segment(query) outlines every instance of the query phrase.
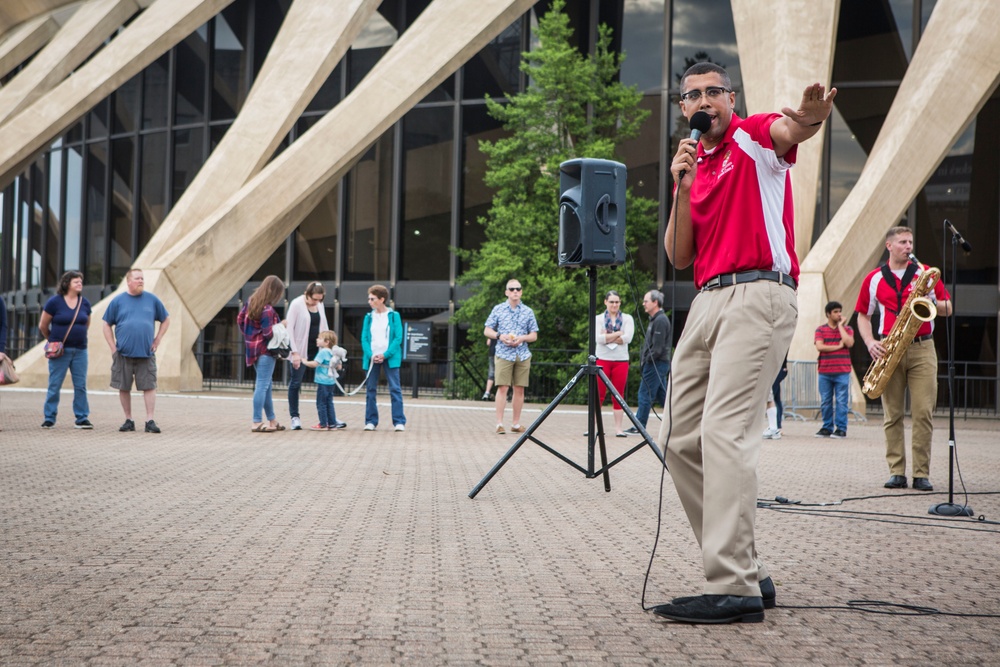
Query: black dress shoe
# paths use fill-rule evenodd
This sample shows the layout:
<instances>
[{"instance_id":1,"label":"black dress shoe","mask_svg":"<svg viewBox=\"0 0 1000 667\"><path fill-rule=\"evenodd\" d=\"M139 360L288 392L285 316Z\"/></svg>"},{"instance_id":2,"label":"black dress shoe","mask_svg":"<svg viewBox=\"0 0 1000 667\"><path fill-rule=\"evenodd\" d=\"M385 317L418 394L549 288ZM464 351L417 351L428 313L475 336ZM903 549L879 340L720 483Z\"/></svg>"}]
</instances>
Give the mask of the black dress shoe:
<instances>
[{"instance_id":1,"label":"black dress shoe","mask_svg":"<svg viewBox=\"0 0 1000 667\"><path fill-rule=\"evenodd\" d=\"M928 478L920 478L914 477L913 479L912 488L916 490L927 491L933 491L933 487Z\"/></svg>"},{"instance_id":2,"label":"black dress shoe","mask_svg":"<svg viewBox=\"0 0 1000 667\"><path fill-rule=\"evenodd\" d=\"M762 622L764 618L763 598L721 595L700 595L685 604L672 604L659 605L650 609L654 614L662 618L680 622L703 624L722 624L740 622Z\"/></svg>"},{"instance_id":3,"label":"black dress shoe","mask_svg":"<svg viewBox=\"0 0 1000 667\"><path fill-rule=\"evenodd\" d=\"M767 577L759 582L763 604L765 609L772 609L776 607L776 590L773 581L771 577ZM679 597L672 600L670 604L677 605L687 604L699 598L701 596L687 596L685 597Z\"/></svg>"},{"instance_id":4,"label":"black dress shoe","mask_svg":"<svg viewBox=\"0 0 1000 667\"><path fill-rule=\"evenodd\" d=\"M905 476L899 475L892 475L889 479L884 485L885 488L907 488L907 480Z\"/></svg>"}]
</instances>

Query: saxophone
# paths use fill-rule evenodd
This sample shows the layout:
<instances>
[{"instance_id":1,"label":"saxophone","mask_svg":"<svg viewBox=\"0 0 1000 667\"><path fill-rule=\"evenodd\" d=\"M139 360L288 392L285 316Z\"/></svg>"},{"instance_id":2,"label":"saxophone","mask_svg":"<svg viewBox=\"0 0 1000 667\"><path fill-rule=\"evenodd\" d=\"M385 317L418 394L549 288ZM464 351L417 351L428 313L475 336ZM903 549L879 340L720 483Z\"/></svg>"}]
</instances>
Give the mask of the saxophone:
<instances>
[{"instance_id":1,"label":"saxophone","mask_svg":"<svg viewBox=\"0 0 1000 667\"><path fill-rule=\"evenodd\" d=\"M871 399L878 398L883 392L894 371L913 340L919 327L925 322L933 320L937 314L937 307L927 296L940 278L940 270L932 267L925 270L920 274L890 331L881 341L887 352L880 358L873 360L862 381L862 392ZM914 256L910 254L910 259L920 265Z\"/></svg>"}]
</instances>

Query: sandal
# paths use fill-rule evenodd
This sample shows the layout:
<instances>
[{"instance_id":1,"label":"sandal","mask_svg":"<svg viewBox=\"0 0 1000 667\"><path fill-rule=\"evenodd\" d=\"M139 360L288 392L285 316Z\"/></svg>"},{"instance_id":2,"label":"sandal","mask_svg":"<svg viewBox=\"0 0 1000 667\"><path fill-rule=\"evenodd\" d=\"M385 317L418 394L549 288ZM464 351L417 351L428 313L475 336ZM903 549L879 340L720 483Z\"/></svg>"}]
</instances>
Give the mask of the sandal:
<instances>
[{"instance_id":1,"label":"sandal","mask_svg":"<svg viewBox=\"0 0 1000 667\"><path fill-rule=\"evenodd\" d=\"M262 422L251 429L251 432L256 433L269 433L274 432L278 429L270 428L266 423Z\"/></svg>"},{"instance_id":2,"label":"sandal","mask_svg":"<svg viewBox=\"0 0 1000 667\"><path fill-rule=\"evenodd\" d=\"M287 428L279 423L277 423L269 430L274 431L283 431Z\"/></svg>"}]
</instances>

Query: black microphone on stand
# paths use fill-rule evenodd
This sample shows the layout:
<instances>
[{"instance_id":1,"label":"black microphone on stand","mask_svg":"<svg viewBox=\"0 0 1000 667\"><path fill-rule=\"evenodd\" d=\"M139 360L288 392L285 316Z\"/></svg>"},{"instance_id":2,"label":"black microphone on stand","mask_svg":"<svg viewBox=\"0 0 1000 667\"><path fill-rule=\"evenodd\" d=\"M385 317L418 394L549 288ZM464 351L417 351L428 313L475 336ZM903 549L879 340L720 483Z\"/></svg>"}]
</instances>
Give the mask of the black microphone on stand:
<instances>
[{"instance_id":1,"label":"black microphone on stand","mask_svg":"<svg viewBox=\"0 0 1000 667\"><path fill-rule=\"evenodd\" d=\"M961 246L964 252L967 254L972 252L972 247L962 236L949 220L945 218L944 223L948 229L953 235Z\"/></svg>"}]
</instances>

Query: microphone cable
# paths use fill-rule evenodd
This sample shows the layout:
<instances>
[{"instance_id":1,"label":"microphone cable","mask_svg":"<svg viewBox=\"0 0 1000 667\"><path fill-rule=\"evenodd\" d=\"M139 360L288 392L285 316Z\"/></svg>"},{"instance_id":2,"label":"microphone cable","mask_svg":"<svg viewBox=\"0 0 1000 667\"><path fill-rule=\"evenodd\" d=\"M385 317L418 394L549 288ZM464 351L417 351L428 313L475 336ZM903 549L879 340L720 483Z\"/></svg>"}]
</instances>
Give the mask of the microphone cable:
<instances>
[{"instance_id":1,"label":"microphone cable","mask_svg":"<svg viewBox=\"0 0 1000 667\"><path fill-rule=\"evenodd\" d=\"M662 453L664 458L662 464L659 484L656 529L649 560L644 577L640 602L640 606L643 611L648 611L658 605L646 605L646 595L652 568L659 543L662 528L665 479L668 468L666 461L666 457L672 432L672 412L671 408L673 385L672 381L673 359L671 358L666 376L665 399L664 411L666 415L666 423L661 423L660 430L666 429L666 436L663 443ZM673 327L676 308L677 268L671 261L671 311L670 320L672 337L674 331ZM673 221L673 246L676 253L677 237L677 229L676 216L678 206L675 195L672 199L672 206L668 222Z\"/></svg>"}]
</instances>

